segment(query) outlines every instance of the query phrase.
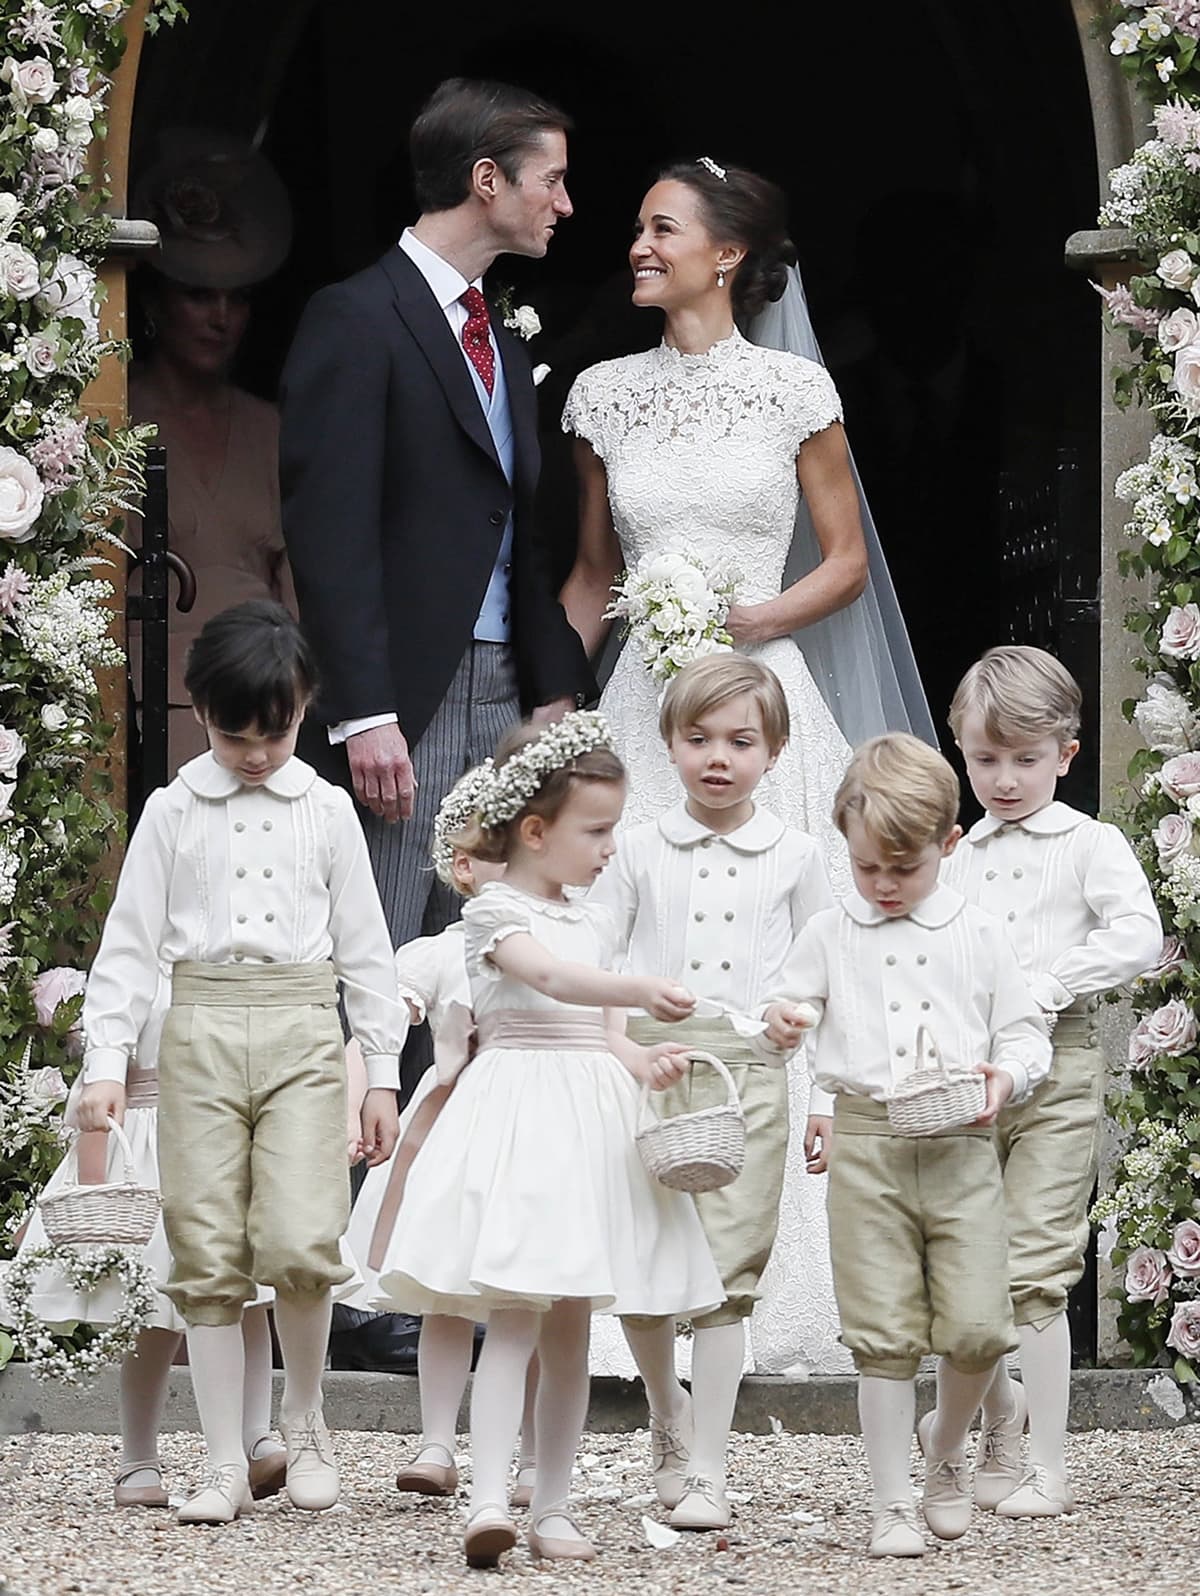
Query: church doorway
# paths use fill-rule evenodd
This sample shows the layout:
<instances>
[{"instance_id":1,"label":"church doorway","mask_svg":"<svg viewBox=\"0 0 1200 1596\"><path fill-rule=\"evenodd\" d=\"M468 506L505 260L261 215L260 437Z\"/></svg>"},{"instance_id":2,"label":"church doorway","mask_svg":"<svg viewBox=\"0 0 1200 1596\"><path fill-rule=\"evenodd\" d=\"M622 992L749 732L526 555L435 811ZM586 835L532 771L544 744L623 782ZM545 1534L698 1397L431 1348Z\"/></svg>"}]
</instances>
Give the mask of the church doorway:
<instances>
[{"instance_id":1,"label":"church doorway","mask_svg":"<svg viewBox=\"0 0 1200 1596\"><path fill-rule=\"evenodd\" d=\"M1069 797L1085 807L1097 798L1098 629L1093 605L1099 556L1097 308L1087 282L1063 270L1063 240L1096 215L1095 145L1079 41L1068 0L1045 5L1031 31L1027 0L964 7L958 0L863 0L849 13L811 2L782 11L773 0L744 0L706 27L671 10L624 13L527 0L500 11L469 0L449 11L364 0L349 13L333 0L194 0L190 24L147 41L138 83L132 150L133 175L162 128L198 124L259 138L290 190L297 220L294 252L281 274L257 293L240 381L270 397L301 307L314 288L363 266L393 242L412 212L404 148L405 127L435 82L455 72L526 82L574 115L571 185L576 208L545 262L503 261L495 275L542 316L535 358L553 367L543 390L547 520L564 571L571 559L573 492L556 416L573 375L589 363L654 341L659 329L628 307L624 255L640 195L657 162L683 153L750 165L785 187L817 332L844 399L849 430L939 726L957 675L987 644L1032 640L1057 649L1082 678L1093 719Z\"/></svg>"}]
</instances>

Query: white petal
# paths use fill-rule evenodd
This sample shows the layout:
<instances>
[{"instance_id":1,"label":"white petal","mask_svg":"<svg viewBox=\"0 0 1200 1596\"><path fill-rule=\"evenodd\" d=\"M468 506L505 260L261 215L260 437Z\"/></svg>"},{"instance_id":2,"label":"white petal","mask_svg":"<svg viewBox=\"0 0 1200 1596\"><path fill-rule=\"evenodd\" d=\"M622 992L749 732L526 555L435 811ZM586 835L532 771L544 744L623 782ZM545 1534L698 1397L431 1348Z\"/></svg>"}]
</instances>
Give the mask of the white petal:
<instances>
[{"instance_id":1,"label":"white petal","mask_svg":"<svg viewBox=\"0 0 1200 1596\"><path fill-rule=\"evenodd\" d=\"M651 1546L661 1550L670 1548L677 1544L682 1537L680 1532L643 1515L642 1526L646 1539Z\"/></svg>"}]
</instances>

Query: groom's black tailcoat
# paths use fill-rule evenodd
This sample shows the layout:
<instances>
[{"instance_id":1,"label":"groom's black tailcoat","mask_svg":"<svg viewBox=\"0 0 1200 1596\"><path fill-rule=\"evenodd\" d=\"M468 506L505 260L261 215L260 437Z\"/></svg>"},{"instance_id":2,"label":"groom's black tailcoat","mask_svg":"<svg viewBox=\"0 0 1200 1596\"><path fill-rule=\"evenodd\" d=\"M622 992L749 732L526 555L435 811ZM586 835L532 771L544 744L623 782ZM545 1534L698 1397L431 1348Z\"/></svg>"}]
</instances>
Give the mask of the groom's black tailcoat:
<instances>
[{"instance_id":1,"label":"groom's black tailcoat","mask_svg":"<svg viewBox=\"0 0 1200 1596\"><path fill-rule=\"evenodd\" d=\"M322 681L304 751L332 780L349 781L344 748L329 748L323 724L394 711L411 748L425 732L470 642L510 510L514 520L510 602L512 648L523 708L595 691L583 648L554 594L548 561L533 518L539 463L535 396L526 349L493 317L493 327L505 373L514 431L515 481L507 482L462 352L425 278L401 249L395 247L377 264L313 296L301 320L282 379L281 483L284 532L304 626L316 653Z\"/></svg>"}]
</instances>

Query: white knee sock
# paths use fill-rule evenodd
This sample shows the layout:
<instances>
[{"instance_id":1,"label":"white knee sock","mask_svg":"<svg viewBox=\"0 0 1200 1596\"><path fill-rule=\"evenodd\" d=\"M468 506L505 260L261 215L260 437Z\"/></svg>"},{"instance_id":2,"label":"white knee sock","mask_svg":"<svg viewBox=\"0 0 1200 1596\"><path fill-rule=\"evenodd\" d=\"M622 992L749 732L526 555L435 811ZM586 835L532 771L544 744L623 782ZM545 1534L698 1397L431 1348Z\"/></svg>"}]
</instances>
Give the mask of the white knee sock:
<instances>
[{"instance_id":1,"label":"white knee sock","mask_svg":"<svg viewBox=\"0 0 1200 1596\"><path fill-rule=\"evenodd\" d=\"M333 1299L329 1290L317 1295L292 1296L277 1292L274 1308L276 1326L285 1372L284 1390L281 1405L281 1419L288 1422L298 1421L308 1412L321 1410L323 1406L321 1385L328 1345Z\"/></svg>"},{"instance_id":2,"label":"white knee sock","mask_svg":"<svg viewBox=\"0 0 1200 1596\"><path fill-rule=\"evenodd\" d=\"M559 1301L543 1316L538 1339L539 1376L535 1409L537 1472L531 1511L534 1520L552 1508L568 1501L573 1470L587 1411L589 1393L588 1352L590 1324L590 1304L576 1300ZM576 1533L571 1524L551 1514L541 1524L543 1534L571 1537Z\"/></svg>"},{"instance_id":3,"label":"white knee sock","mask_svg":"<svg viewBox=\"0 0 1200 1596\"><path fill-rule=\"evenodd\" d=\"M242 1438L242 1418L245 1366L244 1348L241 1322L226 1325L189 1327L187 1334L188 1355L196 1401L210 1464L214 1468L231 1465L243 1470L247 1467Z\"/></svg>"},{"instance_id":4,"label":"white knee sock","mask_svg":"<svg viewBox=\"0 0 1200 1596\"><path fill-rule=\"evenodd\" d=\"M981 1372L967 1373L957 1370L944 1358L940 1358L937 1367L937 1405L935 1422L930 1430L929 1444L934 1457L956 1457L963 1451L971 1423L980 1406L985 1392L994 1381L994 1367Z\"/></svg>"},{"instance_id":5,"label":"white knee sock","mask_svg":"<svg viewBox=\"0 0 1200 1596\"><path fill-rule=\"evenodd\" d=\"M991 1382L983 1397L982 1408L985 1422L995 1422L1014 1417L1016 1409L1015 1387L1008 1370L1007 1357L1001 1357L997 1362Z\"/></svg>"},{"instance_id":6,"label":"white knee sock","mask_svg":"<svg viewBox=\"0 0 1200 1596\"><path fill-rule=\"evenodd\" d=\"M243 1443L247 1457L264 1456L279 1448L271 1439L272 1375L272 1347L267 1307L249 1307L244 1311L242 1323L245 1364L243 1402Z\"/></svg>"},{"instance_id":7,"label":"white knee sock","mask_svg":"<svg viewBox=\"0 0 1200 1596\"><path fill-rule=\"evenodd\" d=\"M470 1368L475 1326L467 1320L443 1315L429 1315L422 1319L418 1349L419 1388L422 1424L422 1447L435 1445L443 1448L453 1456L456 1442L458 1415Z\"/></svg>"},{"instance_id":8,"label":"white knee sock","mask_svg":"<svg viewBox=\"0 0 1200 1596\"><path fill-rule=\"evenodd\" d=\"M688 1473L711 1479L720 1487L724 1487L728 1444L745 1356L744 1320L732 1324L699 1328L694 1331L691 1380L695 1428Z\"/></svg>"},{"instance_id":9,"label":"white knee sock","mask_svg":"<svg viewBox=\"0 0 1200 1596\"><path fill-rule=\"evenodd\" d=\"M1031 1325L1018 1326L1019 1350L1023 1380L1029 1405L1030 1462L1060 1476L1066 1476L1065 1446L1070 1388L1071 1339L1068 1316L1064 1312L1040 1330Z\"/></svg>"},{"instance_id":10,"label":"white knee sock","mask_svg":"<svg viewBox=\"0 0 1200 1596\"><path fill-rule=\"evenodd\" d=\"M524 1406L522 1416L519 1461L519 1469L527 1469L536 1467L536 1401L539 1382L540 1362L536 1350L527 1367Z\"/></svg>"},{"instance_id":11,"label":"white knee sock","mask_svg":"<svg viewBox=\"0 0 1200 1596\"><path fill-rule=\"evenodd\" d=\"M540 1315L529 1310L499 1309L490 1314L488 1328L473 1382L470 1414L472 1463L471 1514L486 1505L503 1506L507 1503L508 1477L521 1418L527 1367L537 1339Z\"/></svg>"},{"instance_id":12,"label":"white knee sock","mask_svg":"<svg viewBox=\"0 0 1200 1596\"><path fill-rule=\"evenodd\" d=\"M119 1405L122 1446L122 1467L127 1468L131 1463L148 1461L157 1457L158 1430L167 1393L170 1367L181 1338L177 1332L154 1328L139 1332L135 1349L125 1356L120 1366ZM129 1483L150 1485L154 1482L148 1478Z\"/></svg>"},{"instance_id":13,"label":"white knee sock","mask_svg":"<svg viewBox=\"0 0 1200 1596\"><path fill-rule=\"evenodd\" d=\"M675 1325L673 1320L667 1319L657 1324L640 1326L622 1322L623 1332L643 1381L651 1415L668 1424L676 1418L684 1406L686 1394L677 1377L675 1363Z\"/></svg>"},{"instance_id":14,"label":"white knee sock","mask_svg":"<svg viewBox=\"0 0 1200 1596\"><path fill-rule=\"evenodd\" d=\"M871 1475L875 1512L897 1501L912 1504L913 1496L910 1472L910 1456L915 1417L915 1383L860 1375L858 1393L860 1423Z\"/></svg>"}]
</instances>

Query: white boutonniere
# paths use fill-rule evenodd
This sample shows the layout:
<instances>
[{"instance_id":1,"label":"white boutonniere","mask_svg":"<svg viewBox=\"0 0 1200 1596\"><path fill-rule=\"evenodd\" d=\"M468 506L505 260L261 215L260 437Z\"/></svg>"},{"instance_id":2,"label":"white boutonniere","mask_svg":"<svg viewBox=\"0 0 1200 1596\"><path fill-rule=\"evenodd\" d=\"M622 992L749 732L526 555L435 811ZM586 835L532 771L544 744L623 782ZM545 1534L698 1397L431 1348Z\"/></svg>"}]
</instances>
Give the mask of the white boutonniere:
<instances>
[{"instance_id":1,"label":"white boutonniere","mask_svg":"<svg viewBox=\"0 0 1200 1596\"><path fill-rule=\"evenodd\" d=\"M504 326L515 332L527 342L542 332L542 326L539 316L532 306L522 305L510 310L504 317Z\"/></svg>"}]
</instances>

